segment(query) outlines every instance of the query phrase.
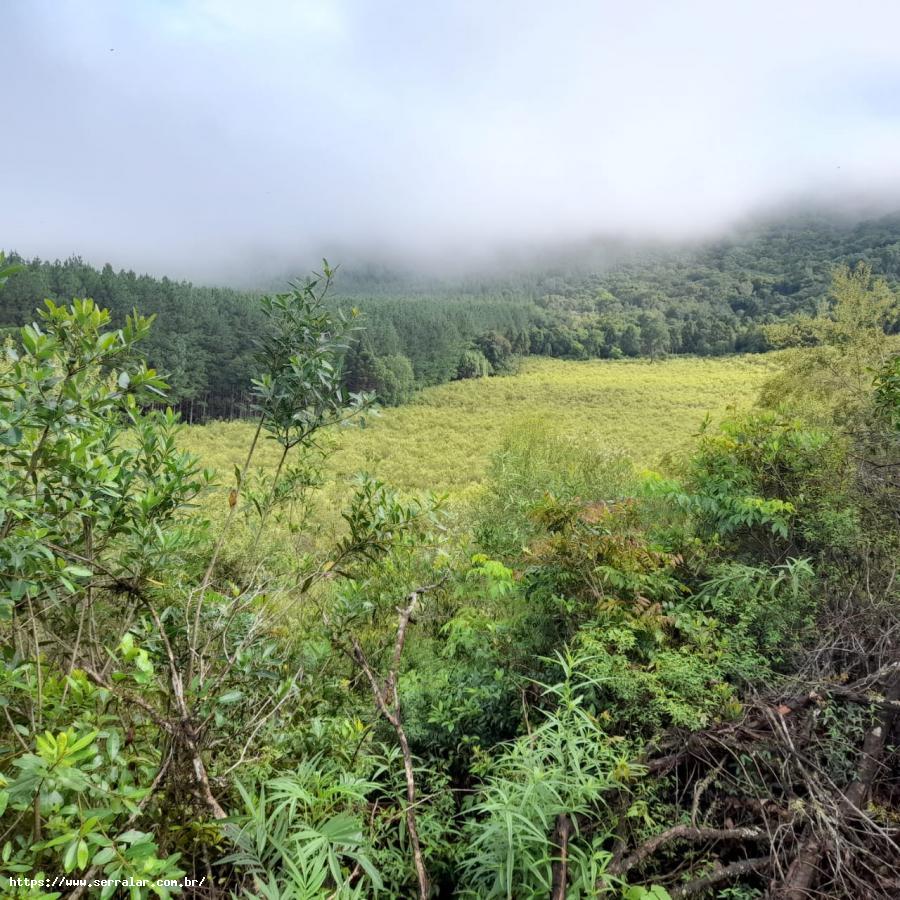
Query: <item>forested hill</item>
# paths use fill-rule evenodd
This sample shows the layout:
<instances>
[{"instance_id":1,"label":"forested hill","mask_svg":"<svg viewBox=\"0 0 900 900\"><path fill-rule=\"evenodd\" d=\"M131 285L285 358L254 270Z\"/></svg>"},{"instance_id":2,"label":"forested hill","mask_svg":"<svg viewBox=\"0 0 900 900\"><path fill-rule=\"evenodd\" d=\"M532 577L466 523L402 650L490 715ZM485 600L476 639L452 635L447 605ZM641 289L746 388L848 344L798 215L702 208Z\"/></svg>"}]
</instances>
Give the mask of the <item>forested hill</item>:
<instances>
[{"instance_id":1,"label":"forested hill","mask_svg":"<svg viewBox=\"0 0 900 900\"><path fill-rule=\"evenodd\" d=\"M800 312L811 313L825 300L833 266L865 260L892 284L900 280L900 215L853 221L826 216L794 217L748 228L728 238L688 248L633 249L600 269L570 254L565 262L533 267L504 277L486 276L447 281L402 277L368 267L339 273L333 303L361 308L366 331L346 360L347 383L354 389L375 389L386 403L404 402L417 386L505 371L518 355L539 354L565 358L655 356L664 353L712 355L768 349L760 325ZM251 369L254 338L261 326L255 294L219 287L205 287L103 267L101 271L75 257L64 261L23 260L12 253L13 260L26 263L0 296L0 328L23 324L45 297L64 302L75 296L90 296L120 319L134 308L160 316L146 348L152 363L168 375L174 397L188 416L230 417L241 413Z\"/></svg>"}]
</instances>

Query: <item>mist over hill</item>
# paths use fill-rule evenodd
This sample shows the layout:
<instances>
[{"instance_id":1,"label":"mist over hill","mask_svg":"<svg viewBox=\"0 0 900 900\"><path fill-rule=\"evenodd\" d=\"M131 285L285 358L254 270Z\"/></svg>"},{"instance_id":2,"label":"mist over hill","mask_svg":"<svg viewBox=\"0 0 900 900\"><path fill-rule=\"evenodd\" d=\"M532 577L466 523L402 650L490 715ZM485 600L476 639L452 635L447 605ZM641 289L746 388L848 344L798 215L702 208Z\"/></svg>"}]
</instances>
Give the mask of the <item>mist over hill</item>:
<instances>
[{"instance_id":1,"label":"mist over hill","mask_svg":"<svg viewBox=\"0 0 900 900\"><path fill-rule=\"evenodd\" d=\"M826 301L833 267L864 262L894 285L900 280L900 214L874 217L823 210L752 221L712 240L691 242L582 241L511 254L467 270L331 259L340 265L329 300L336 307L360 309L362 330L344 358L345 377L352 390L375 390L389 405L409 399L417 387L462 378L513 371L520 356L534 354L568 359L609 358L679 354L719 355L768 349L763 325L800 314L813 315ZM0 301L0 327L23 324L46 296L61 302L73 296L91 296L120 320L134 308L160 316L147 348L150 360L170 378L174 397L189 417L240 415L246 408L246 388L253 371L253 349L262 324L255 301L261 289L280 291L298 271L262 281L254 291L196 285L189 282L94 267L76 257L56 263L34 259L8 285Z\"/></svg>"}]
</instances>

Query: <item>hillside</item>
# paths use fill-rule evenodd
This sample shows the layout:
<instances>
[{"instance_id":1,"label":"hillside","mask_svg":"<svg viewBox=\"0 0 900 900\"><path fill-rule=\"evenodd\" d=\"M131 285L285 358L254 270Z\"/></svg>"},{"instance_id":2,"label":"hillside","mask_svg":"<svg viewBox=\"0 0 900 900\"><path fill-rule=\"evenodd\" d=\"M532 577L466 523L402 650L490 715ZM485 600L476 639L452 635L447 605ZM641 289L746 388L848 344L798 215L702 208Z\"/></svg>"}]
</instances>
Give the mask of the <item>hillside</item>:
<instances>
[{"instance_id":1,"label":"hillside","mask_svg":"<svg viewBox=\"0 0 900 900\"><path fill-rule=\"evenodd\" d=\"M328 299L332 308L358 308L365 331L357 334L344 361L346 384L354 390L375 390L386 404L406 402L418 388L484 373L514 369L517 357L535 355L567 359L656 357L665 354L715 356L768 349L761 325L799 314L812 314L828 301L828 286L834 266L865 261L892 285L900 279L900 216L856 220L820 214L779 218L747 225L714 241L688 246L662 245L586 244L553 253L539 253L500 274L486 272L442 278L360 265L339 270ZM145 348L151 363L167 375L172 397L188 421L235 417L248 413L247 385L256 368L252 354L262 325L255 292L200 286L104 267L100 270L75 257L60 263L31 259L0 297L0 329L26 323L45 298L92 297L120 323L133 308L159 317Z\"/></svg>"}]
</instances>

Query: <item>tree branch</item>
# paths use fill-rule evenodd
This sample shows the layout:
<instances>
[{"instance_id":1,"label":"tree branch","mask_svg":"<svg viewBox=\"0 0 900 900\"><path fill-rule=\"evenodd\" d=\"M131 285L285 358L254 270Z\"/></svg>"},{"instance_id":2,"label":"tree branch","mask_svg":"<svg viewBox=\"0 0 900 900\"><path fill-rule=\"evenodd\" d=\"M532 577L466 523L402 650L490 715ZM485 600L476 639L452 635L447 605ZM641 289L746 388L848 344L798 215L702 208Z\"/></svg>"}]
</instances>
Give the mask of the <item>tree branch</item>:
<instances>
[{"instance_id":1,"label":"tree branch","mask_svg":"<svg viewBox=\"0 0 900 900\"><path fill-rule=\"evenodd\" d=\"M711 873L670 889L669 893L673 900L684 897L690 897L724 881L732 880L741 876L753 873L761 873L770 869L773 865L772 857L759 857L736 862L723 867Z\"/></svg>"},{"instance_id":2,"label":"tree branch","mask_svg":"<svg viewBox=\"0 0 900 900\"><path fill-rule=\"evenodd\" d=\"M650 839L638 847L617 866L610 870L611 874L622 875L637 866L663 846L677 840L695 843L706 841L753 841L768 840L768 835L760 828L733 828L721 829L706 827L695 827L687 825L678 825L664 831Z\"/></svg>"}]
</instances>

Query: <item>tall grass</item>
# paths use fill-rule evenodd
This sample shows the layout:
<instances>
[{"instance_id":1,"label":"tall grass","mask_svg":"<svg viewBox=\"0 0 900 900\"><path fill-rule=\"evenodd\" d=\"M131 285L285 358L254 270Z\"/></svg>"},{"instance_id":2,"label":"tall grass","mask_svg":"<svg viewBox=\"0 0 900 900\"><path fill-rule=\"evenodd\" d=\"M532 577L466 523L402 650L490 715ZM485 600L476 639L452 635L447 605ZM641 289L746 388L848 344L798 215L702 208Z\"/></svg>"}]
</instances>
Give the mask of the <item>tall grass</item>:
<instances>
[{"instance_id":1,"label":"tall grass","mask_svg":"<svg viewBox=\"0 0 900 900\"><path fill-rule=\"evenodd\" d=\"M462 502L476 497L494 454L512 436L524 430L549 430L561 440L585 441L612 454L622 454L639 467L656 466L661 459L684 448L707 415L719 419L729 405L751 405L763 381L776 369L772 355L720 358L675 358L655 363L639 360L577 362L530 358L517 376L463 381L424 390L410 405L384 410L379 417L369 419L365 428L351 428L331 433L337 448L327 465L323 515L344 496L348 481L357 471L370 471L402 491L448 492L452 501ZM241 422L217 422L187 429L185 443L207 465L225 474L241 459L251 436L251 425ZM277 448L263 446L256 465L272 468L277 462Z\"/></svg>"}]
</instances>

